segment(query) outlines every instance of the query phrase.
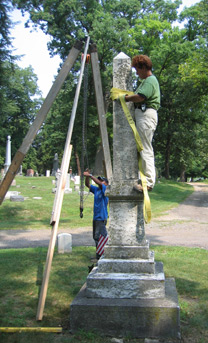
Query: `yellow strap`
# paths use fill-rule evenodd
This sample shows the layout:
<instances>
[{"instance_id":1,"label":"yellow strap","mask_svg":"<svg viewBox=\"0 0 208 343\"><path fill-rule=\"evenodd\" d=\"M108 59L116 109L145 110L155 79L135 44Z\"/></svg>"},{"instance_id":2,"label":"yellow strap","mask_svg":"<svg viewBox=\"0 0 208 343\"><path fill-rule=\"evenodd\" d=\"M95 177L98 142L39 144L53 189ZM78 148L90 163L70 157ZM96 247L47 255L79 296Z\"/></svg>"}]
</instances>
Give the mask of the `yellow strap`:
<instances>
[{"instance_id":1,"label":"yellow strap","mask_svg":"<svg viewBox=\"0 0 208 343\"><path fill-rule=\"evenodd\" d=\"M143 148L141 140L134 121L133 120L125 101L125 95L134 95L134 93L130 91L127 91L116 88L112 88L111 91L111 99L114 100L119 99L121 103L124 113L131 128L133 132L135 139L138 152L139 152L144 149ZM146 178L143 171L141 157L139 157L139 167L142 184L143 188L144 200L144 205L143 209L144 217L145 222L148 223L151 221L151 205L149 195L147 189L147 183Z\"/></svg>"}]
</instances>

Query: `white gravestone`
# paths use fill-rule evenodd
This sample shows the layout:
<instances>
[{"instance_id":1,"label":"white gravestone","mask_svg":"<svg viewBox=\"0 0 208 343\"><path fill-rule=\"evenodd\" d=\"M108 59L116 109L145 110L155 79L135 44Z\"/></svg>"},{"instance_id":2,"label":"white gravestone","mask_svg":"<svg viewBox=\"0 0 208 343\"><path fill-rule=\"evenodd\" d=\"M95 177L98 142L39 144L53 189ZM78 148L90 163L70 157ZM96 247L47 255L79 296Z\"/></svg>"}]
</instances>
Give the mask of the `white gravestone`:
<instances>
[{"instance_id":1,"label":"white gravestone","mask_svg":"<svg viewBox=\"0 0 208 343\"><path fill-rule=\"evenodd\" d=\"M71 253L72 251L72 235L67 233L60 233L58 236L58 253Z\"/></svg>"}]
</instances>

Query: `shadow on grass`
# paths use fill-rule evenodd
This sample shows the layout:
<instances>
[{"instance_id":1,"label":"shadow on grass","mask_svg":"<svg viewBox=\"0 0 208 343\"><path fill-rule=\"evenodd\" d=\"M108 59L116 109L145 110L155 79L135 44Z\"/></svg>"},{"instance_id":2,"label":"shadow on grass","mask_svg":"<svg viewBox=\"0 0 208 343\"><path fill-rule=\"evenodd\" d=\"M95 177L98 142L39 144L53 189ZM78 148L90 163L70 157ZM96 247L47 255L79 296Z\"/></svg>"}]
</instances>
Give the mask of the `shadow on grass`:
<instances>
[{"instance_id":1,"label":"shadow on grass","mask_svg":"<svg viewBox=\"0 0 208 343\"><path fill-rule=\"evenodd\" d=\"M208 328L208 324L207 320L208 316L208 297L207 288L202 289L200 286L200 282L191 281L183 278L175 278L176 283L176 287L179 295L181 310L181 317L182 321L185 320L187 324L193 326L197 328L206 329Z\"/></svg>"},{"instance_id":2,"label":"shadow on grass","mask_svg":"<svg viewBox=\"0 0 208 343\"><path fill-rule=\"evenodd\" d=\"M31 210L29 208L28 210L16 205L11 207L8 203L8 205L4 205L0 210L1 210L1 215L0 230L15 229L23 229L31 227L31 222L33 226L35 225L36 227L44 225L49 226L50 215L49 213L48 217L43 218L39 218L35 217L36 214L28 216L26 219L23 214L25 210L26 211L31 214Z\"/></svg>"}]
</instances>

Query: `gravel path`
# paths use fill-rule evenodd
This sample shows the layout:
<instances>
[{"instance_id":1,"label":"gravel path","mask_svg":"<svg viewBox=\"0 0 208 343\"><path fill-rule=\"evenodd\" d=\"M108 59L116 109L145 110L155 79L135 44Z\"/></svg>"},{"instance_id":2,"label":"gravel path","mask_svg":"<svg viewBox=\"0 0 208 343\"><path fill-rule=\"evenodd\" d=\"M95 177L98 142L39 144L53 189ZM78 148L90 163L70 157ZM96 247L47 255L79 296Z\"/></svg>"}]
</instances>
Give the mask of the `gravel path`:
<instances>
[{"instance_id":1,"label":"gravel path","mask_svg":"<svg viewBox=\"0 0 208 343\"><path fill-rule=\"evenodd\" d=\"M177 207L169 211L164 215L156 219L146 226L146 234L151 244L179 246L198 247L208 249L208 185L200 183L194 183L194 192L182 203Z\"/></svg>"},{"instance_id":2,"label":"gravel path","mask_svg":"<svg viewBox=\"0 0 208 343\"><path fill-rule=\"evenodd\" d=\"M166 245L177 246L198 247L208 249L208 185L200 183L194 183L194 192L181 204L176 208L167 212L166 214L154 220L145 227L147 239L149 240L151 245ZM2 230L0 233L0 249L9 248L43 247L48 247L51 230L41 230L37 231L31 230ZM59 233L64 232L72 234L72 238L73 246L94 246L94 242L92 238L92 230L90 226L86 228L59 230Z\"/></svg>"}]
</instances>

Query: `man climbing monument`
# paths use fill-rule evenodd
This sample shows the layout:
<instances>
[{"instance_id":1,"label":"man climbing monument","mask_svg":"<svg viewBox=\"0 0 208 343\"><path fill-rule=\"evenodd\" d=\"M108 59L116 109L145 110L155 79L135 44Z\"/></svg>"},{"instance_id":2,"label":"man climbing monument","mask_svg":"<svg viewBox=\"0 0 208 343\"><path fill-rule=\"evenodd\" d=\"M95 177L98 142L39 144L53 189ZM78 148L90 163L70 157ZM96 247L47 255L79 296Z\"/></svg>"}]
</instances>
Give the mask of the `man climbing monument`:
<instances>
[{"instance_id":1,"label":"man climbing monument","mask_svg":"<svg viewBox=\"0 0 208 343\"><path fill-rule=\"evenodd\" d=\"M148 191L152 190L154 186L156 177L155 172L154 153L152 145L152 141L153 137L158 121L157 112L160 106L160 90L158 81L152 73L152 64L151 60L148 56L144 55L138 55L132 58L132 67L136 69L137 74L141 80L141 83L137 89L134 95L125 95L125 101L128 102L130 101L134 103L135 109L135 117L137 130L142 141L143 149L140 153L142 164L143 172L146 177L147 183L147 187ZM143 192L143 188L141 184L135 184L134 188L140 192Z\"/></svg>"},{"instance_id":2,"label":"man climbing monument","mask_svg":"<svg viewBox=\"0 0 208 343\"><path fill-rule=\"evenodd\" d=\"M89 170L84 172L85 180L85 184L90 190L94 194L93 227L93 238L95 242L96 248L96 259L98 260L104 252L104 247L108 239L108 235L107 233L106 226L108 215L107 207L108 203L108 197L105 196L106 187L108 186L108 180L105 178L100 176L97 178L91 174ZM89 179L91 178L98 186L98 187L90 184Z\"/></svg>"}]
</instances>

